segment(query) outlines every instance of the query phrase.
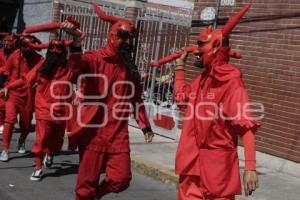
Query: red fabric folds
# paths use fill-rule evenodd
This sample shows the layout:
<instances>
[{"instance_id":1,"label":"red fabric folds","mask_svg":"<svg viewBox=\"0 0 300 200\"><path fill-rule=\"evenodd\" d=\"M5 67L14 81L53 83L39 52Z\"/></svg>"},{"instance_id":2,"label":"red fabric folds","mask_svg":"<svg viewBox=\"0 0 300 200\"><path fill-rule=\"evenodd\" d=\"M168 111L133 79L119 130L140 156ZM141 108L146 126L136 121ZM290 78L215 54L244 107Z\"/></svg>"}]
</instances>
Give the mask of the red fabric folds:
<instances>
[{"instance_id":1,"label":"red fabric folds","mask_svg":"<svg viewBox=\"0 0 300 200\"><path fill-rule=\"evenodd\" d=\"M218 52L217 58L212 65L211 68L207 68L201 75L194 79L190 85L185 84L185 80L184 71L175 71L175 101L184 112L183 128L178 146L176 157L176 173L183 175L199 176L206 191L205 197L211 197L218 198L232 196L241 193L241 188L237 153L238 137L242 137L245 145L245 150L246 170L255 170L255 138L254 133L260 124L252 115L247 92L241 79L241 71L234 65L229 63L228 55L230 48L221 48ZM184 106L179 105L184 104Z\"/></svg>"}]
</instances>

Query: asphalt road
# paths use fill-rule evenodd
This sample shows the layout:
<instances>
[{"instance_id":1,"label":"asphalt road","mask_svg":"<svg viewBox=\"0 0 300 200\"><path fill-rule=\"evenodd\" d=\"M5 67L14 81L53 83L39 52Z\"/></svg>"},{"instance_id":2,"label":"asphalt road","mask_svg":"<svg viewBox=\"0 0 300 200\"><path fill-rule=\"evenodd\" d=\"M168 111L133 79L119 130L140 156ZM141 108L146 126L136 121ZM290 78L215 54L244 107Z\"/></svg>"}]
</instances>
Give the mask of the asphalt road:
<instances>
[{"instance_id":1,"label":"asphalt road","mask_svg":"<svg viewBox=\"0 0 300 200\"><path fill-rule=\"evenodd\" d=\"M14 134L11 146L10 161L7 163L0 162L0 200L70 200L74 199L74 189L78 164L78 156L72 152L64 151L59 155L55 157L52 169L48 170L44 170L44 176L42 181L38 182L33 182L29 180L29 178L34 168L34 157L29 153L23 155L16 153L16 138L18 138L18 134L14 133ZM161 183L139 174L133 172L133 179L129 189L121 193L108 195L103 200L163 200L172 200L176 199L176 188L173 186ZM34 134L31 134L28 139L26 147L29 148L34 138Z\"/></svg>"}]
</instances>

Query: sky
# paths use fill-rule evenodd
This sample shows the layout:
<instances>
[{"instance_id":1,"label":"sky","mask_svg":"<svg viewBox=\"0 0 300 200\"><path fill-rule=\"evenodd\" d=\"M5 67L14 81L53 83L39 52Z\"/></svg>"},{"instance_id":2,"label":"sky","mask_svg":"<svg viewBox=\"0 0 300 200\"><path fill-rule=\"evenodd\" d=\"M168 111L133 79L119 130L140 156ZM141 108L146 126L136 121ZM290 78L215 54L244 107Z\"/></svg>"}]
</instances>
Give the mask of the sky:
<instances>
[{"instance_id":1,"label":"sky","mask_svg":"<svg viewBox=\"0 0 300 200\"><path fill-rule=\"evenodd\" d=\"M193 3L191 2L189 2L185 0L148 0L148 2L150 2L162 4L174 6L178 7L189 8L193 8Z\"/></svg>"}]
</instances>

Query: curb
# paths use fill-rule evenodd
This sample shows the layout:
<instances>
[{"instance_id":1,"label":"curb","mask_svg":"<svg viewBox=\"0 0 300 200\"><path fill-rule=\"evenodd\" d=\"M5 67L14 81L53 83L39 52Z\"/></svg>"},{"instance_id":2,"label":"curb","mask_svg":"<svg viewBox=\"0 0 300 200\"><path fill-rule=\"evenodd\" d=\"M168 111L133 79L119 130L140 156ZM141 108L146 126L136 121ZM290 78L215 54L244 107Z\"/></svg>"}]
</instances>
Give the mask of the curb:
<instances>
[{"instance_id":1,"label":"curb","mask_svg":"<svg viewBox=\"0 0 300 200\"><path fill-rule=\"evenodd\" d=\"M155 163L154 163L140 159L134 156L131 156L131 166L134 171L140 174L147 176L163 183L171 184L177 187L178 185L178 179L179 181L178 175L176 175L174 171ZM247 200L241 196L237 196L236 195L235 200Z\"/></svg>"},{"instance_id":2,"label":"curb","mask_svg":"<svg viewBox=\"0 0 300 200\"><path fill-rule=\"evenodd\" d=\"M178 182L178 177L173 171L158 164L143 160L133 156L131 156L131 166L134 171L141 174L152 178L163 183L168 183L177 186Z\"/></svg>"}]
</instances>

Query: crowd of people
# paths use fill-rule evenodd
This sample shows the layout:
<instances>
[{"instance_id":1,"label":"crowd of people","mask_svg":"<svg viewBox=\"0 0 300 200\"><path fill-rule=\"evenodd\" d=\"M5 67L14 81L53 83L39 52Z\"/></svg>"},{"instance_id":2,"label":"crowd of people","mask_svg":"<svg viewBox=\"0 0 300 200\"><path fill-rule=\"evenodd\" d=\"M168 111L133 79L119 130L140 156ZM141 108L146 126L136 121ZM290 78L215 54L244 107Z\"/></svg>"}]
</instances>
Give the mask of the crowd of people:
<instances>
[{"instance_id":1,"label":"crowd of people","mask_svg":"<svg viewBox=\"0 0 300 200\"><path fill-rule=\"evenodd\" d=\"M18 142L18 153L26 153L25 142L31 127L34 113L36 119L35 140L31 150L35 157L35 167L30 177L32 181L42 180L43 169L52 167L54 154L62 149L66 130L68 130L69 148L78 150L79 158L79 167L76 188L76 200L84 200L101 199L105 194L122 192L128 188L131 180L130 154L128 128L128 117L133 115L144 134L146 143L151 143L154 136L143 103L141 78L132 58L134 47L133 41L137 34L134 24L129 20L106 15L97 5L93 4L95 11L101 19L111 23L107 44L97 50L82 52L81 46L84 36L80 29L80 24L70 17L64 22L31 27L19 35L3 33L3 47L0 51L0 125L3 126L1 161L9 162L10 142L15 124L18 120L21 133ZM247 106L248 95L241 79L241 71L234 65L228 62L230 57L239 58L238 54L229 49L229 35L240 19L247 11L251 5L247 5L227 22L222 30L216 30L211 27L204 29L197 39L197 44L170 55L151 65L153 67L158 67L162 64L176 59L174 86L174 98L178 106L185 114L182 132L178 147L176 159L176 172L179 176L178 200L208 199L213 200L227 200L234 199L234 195L241 194L241 189L237 151L237 137L241 136L245 147L245 159L244 186L246 195L250 195L258 186L255 158L255 131L260 125L251 115L251 109ZM30 33L54 29L61 29L71 36L73 40L51 40L46 45ZM193 53L196 58L195 66L203 69L203 73L189 84L185 84L185 70L186 60L189 53ZM211 118L211 113L215 112L213 104L222 105L218 118ZM248 110L240 116L237 104ZM104 169L106 176L99 185L100 174ZM48 49L45 57L37 53L42 49ZM77 84L77 90L73 91L72 84ZM196 106L200 102L207 102L202 106Z\"/></svg>"}]
</instances>

